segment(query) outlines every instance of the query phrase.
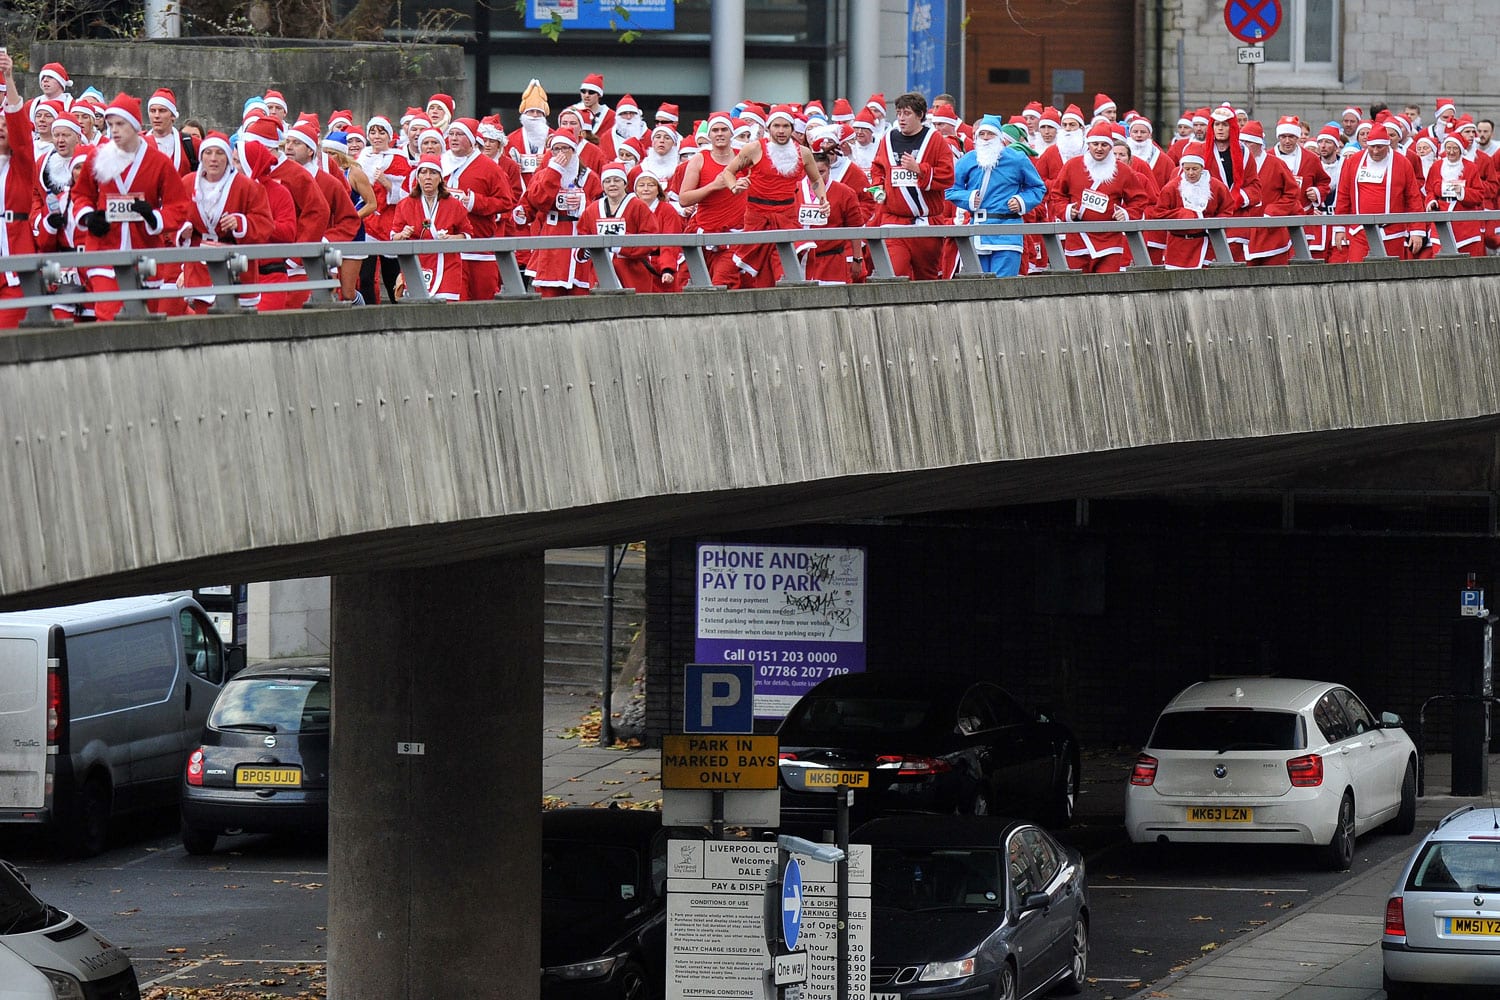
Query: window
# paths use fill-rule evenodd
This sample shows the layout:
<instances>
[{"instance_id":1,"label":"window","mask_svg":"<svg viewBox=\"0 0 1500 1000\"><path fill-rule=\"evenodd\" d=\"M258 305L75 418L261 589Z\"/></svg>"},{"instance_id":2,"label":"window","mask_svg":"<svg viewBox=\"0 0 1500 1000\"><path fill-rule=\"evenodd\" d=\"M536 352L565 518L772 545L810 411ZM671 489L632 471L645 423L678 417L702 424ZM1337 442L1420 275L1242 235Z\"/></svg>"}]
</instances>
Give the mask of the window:
<instances>
[{"instance_id":1,"label":"window","mask_svg":"<svg viewBox=\"0 0 1500 1000\"><path fill-rule=\"evenodd\" d=\"M1018 901L1022 900L1035 889L1036 882L1029 858L1030 853L1019 830L1009 838L1007 846L1011 887Z\"/></svg>"},{"instance_id":2,"label":"window","mask_svg":"<svg viewBox=\"0 0 1500 1000\"><path fill-rule=\"evenodd\" d=\"M192 611L186 609L180 612L180 619L185 665L195 675L216 684L223 683L223 665L217 630Z\"/></svg>"},{"instance_id":3,"label":"window","mask_svg":"<svg viewBox=\"0 0 1500 1000\"><path fill-rule=\"evenodd\" d=\"M1027 828L1019 834L1031 855L1034 866L1041 883L1044 886L1051 882L1061 868L1061 863L1051 843L1041 831L1033 828Z\"/></svg>"},{"instance_id":4,"label":"window","mask_svg":"<svg viewBox=\"0 0 1500 1000\"><path fill-rule=\"evenodd\" d=\"M1352 729L1343 709L1336 699L1334 692L1330 691L1319 700L1313 711L1315 721L1328 743L1332 744L1348 738L1352 735Z\"/></svg>"},{"instance_id":5,"label":"window","mask_svg":"<svg viewBox=\"0 0 1500 1000\"><path fill-rule=\"evenodd\" d=\"M1299 716L1292 712L1240 709L1209 709L1165 713L1159 718L1148 746L1168 750L1211 750L1215 751L1268 749L1287 750L1302 749L1305 745Z\"/></svg>"},{"instance_id":6,"label":"window","mask_svg":"<svg viewBox=\"0 0 1500 1000\"><path fill-rule=\"evenodd\" d=\"M954 731L960 735L971 735L995 728L995 720L988 705L981 694L981 689L976 687L969 690L961 700L958 710L958 720Z\"/></svg>"},{"instance_id":7,"label":"window","mask_svg":"<svg viewBox=\"0 0 1500 1000\"><path fill-rule=\"evenodd\" d=\"M1320 71L1329 75L1336 74L1340 39L1340 19L1339 0L1282 0L1283 20L1277 32L1264 42L1266 64L1297 72Z\"/></svg>"},{"instance_id":8,"label":"window","mask_svg":"<svg viewBox=\"0 0 1500 1000\"><path fill-rule=\"evenodd\" d=\"M1353 733L1357 735L1379 728L1369 711L1351 691L1340 689L1332 693L1338 698L1353 729Z\"/></svg>"}]
</instances>

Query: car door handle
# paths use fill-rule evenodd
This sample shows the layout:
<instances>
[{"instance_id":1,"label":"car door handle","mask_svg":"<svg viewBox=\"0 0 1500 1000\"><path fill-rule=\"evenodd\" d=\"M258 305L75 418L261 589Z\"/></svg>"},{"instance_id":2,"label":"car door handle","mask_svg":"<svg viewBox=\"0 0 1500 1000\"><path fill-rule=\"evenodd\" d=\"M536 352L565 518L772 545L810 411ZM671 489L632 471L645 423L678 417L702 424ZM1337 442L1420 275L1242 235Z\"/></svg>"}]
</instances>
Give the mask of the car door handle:
<instances>
[{"instance_id":1,"label":"car door handle","mask_svg":"<svg viewBox=\"0 0 1500 1000\"><path fill-rule=\"evenodd\" d=\"M191 706L193 690L190 683L185 685L185 709L190 709Z\"/></svg>"}]
</instances>

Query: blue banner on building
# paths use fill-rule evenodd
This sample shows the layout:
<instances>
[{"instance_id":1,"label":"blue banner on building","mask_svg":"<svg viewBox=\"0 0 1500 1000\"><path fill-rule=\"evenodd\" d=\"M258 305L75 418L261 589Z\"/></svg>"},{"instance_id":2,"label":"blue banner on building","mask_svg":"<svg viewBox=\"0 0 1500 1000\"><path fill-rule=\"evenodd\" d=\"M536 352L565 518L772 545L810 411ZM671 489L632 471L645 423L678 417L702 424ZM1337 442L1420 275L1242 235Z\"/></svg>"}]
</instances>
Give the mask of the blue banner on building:
<instances>
[{"instance_id":1,"label":"blue banner on building","mask_svg":"<svg viewBox=\"0 0 1500 1000\"><path fill-rule=\"evenodd\" d=\"M528 27L538 27L559 20L564 29L581 30L607 30L619 32L630 30L670 31L675 28L675 0L528 0L526 7L526 23Z\"/></svg>"},{"instance_id":2,"label":"blue banner on building","mask_svg":"<svg viewBox=\"0 0 1500 1000\"><path fill-rule=\"evenodd\" d=\"M948 34L949 21L947 0L912 0L909 15L909 40L906 90L923 94L930 103L937 94L947 92Z\"/></svg>"}]
</instances>

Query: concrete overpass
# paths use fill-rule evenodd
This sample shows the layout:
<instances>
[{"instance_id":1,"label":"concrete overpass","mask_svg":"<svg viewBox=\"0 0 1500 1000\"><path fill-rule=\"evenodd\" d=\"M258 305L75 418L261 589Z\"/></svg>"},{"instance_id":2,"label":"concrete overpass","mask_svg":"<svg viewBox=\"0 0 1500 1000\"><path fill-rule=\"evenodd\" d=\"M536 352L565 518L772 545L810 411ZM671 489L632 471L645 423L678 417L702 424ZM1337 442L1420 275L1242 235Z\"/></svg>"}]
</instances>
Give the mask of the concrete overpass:
<instances>
[{"instance_id":1,"label":"concrete overpass","mask_svg":"<svg viewBox=\"0 0 1500 1000\"><path fill-rule=\"evenodd\" d=\"M1271 480L1325 459L1399 449L1500 423L1500 393L1492 350L1500 307L1497 261L1463 261L872 286L227 317L15 334L0 341L0 395L7 515L0 518L0 603L15 608L200 581L333 574L339 711L334 770L330 997L463 996L498 969L536 968L537 925L508 904L536 896L541 550L550 546L874 514ZM424 757L396 756L396 741L425 742ZM512 921L494 921L498 885Z\"/></svg>"}]
</instances>

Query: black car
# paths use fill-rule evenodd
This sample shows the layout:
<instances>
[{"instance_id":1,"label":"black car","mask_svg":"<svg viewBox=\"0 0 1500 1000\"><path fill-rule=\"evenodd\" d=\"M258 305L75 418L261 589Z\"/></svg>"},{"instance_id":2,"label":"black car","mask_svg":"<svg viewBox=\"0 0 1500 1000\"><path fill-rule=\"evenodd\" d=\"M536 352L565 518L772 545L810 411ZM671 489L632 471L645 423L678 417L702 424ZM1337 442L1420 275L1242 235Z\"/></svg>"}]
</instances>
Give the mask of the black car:
<instances>
[{"instance_id":1,"label":"black car","mask_svg":"<svg viewBox=\"0 0 1500 1000\"><path fill-rule=\"evenodd\" d=\"M818 779L829 770L869 772L869 789L854 792L853 823L897 811L1024 815L1059 827L1071 822L1079 784L1079 747L1069 728L1042 713L1030 711L997 685L968 674L916 671L844 674L824 680L798 700L779 727L782 826L818 830L833 828L837 798Z\"/></svg>"},{"instance_id":2,"label":"black car","mask_svg":"<svg viewBox=\"0 0 1500 1000\"><path fill-rule=\"evenodd\" d=\"M664 995L666 954L666 857L669 838L703 838L702 830L663 828L659 812L639 810L572 808L543 812L541 995L548 1000L592 999L637 1000Z\"/></svg>"},{"instance_id":3,"label":"black car","mask_svg":"<svg viewBox=\"0 0 1500 1000\"><path fill-rule=\"evenodd\" d=\"M1058 986L1065 992L1078 993L1087 977L1090 917L1082 856L1033 824L996 817L908 816L879 818L854 831L853 841L871 844L871 1000L921 1000L956 997L1016 1000Z\"/></svg>"},{"instance_id":4,"label":"black car","mask_svg":"<svg viewBox=\"0 0 1500 1000\"><path fill-rule=\"evenodd\" d=\"M227 682L212 705L200 746L189 755L181 796L182 842L189 854L211 853L219 835L228 832L287 832L326 836L328 821L328 778L331 711L331 677L327 659L297 658L249 666Z\"/></svg>"}]
</instances>

